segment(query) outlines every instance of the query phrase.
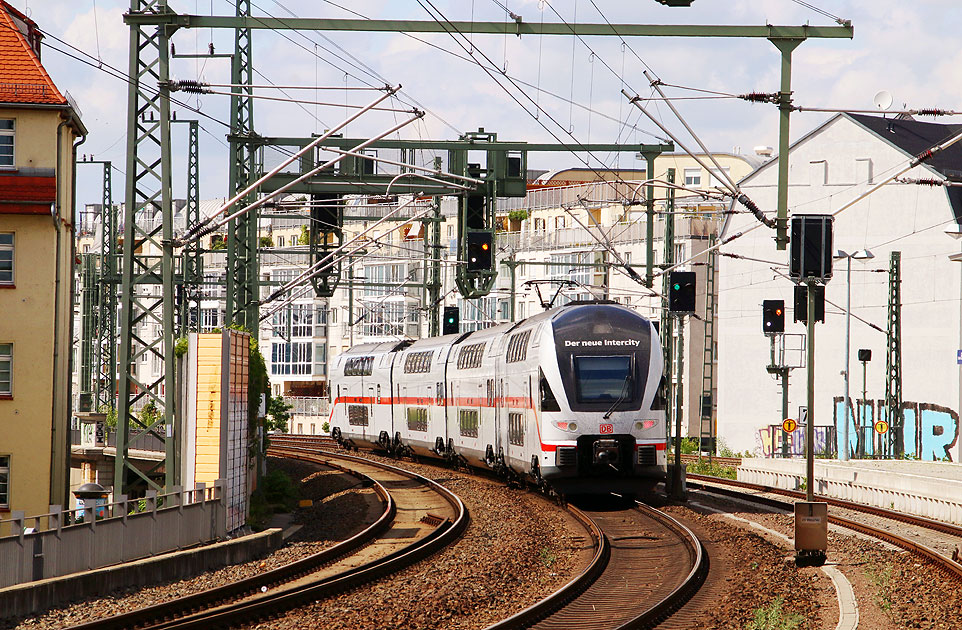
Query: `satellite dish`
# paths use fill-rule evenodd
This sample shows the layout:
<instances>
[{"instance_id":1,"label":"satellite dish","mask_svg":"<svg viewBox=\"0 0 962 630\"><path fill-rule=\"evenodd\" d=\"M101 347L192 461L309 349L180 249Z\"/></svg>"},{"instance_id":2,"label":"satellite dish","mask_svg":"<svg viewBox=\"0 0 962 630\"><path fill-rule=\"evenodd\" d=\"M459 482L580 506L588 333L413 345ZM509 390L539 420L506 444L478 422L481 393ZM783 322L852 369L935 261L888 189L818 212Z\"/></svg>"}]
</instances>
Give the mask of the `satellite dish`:
<instances>
[{"instance_id":1,"label":"satellite dish","mask_svg":"<svg viewBox=\"0 0 962 630\"><path fill-rule=\"evenodd\" d=\"M888 110L891 106L893 102L893 97L890 92L883 90L875 94L873 101L875 106L880 110Z\"/></svg>"}]
</instances>

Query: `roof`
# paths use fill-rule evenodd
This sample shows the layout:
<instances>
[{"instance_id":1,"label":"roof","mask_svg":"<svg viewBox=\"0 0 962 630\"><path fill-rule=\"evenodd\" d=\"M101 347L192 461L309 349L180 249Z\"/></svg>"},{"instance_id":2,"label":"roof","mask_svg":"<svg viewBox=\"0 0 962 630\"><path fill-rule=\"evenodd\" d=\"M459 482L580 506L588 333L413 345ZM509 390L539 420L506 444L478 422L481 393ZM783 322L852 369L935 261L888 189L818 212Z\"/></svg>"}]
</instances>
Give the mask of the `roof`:
<instances>
[{"instance_id":1,"label":"roof","mask_svg":"<svg viewBox=\"0 0 962 630\"><path fill-rule=\"evenodd\" d=\"M34 22L4 1L0 0L0 103L14 103L70 106L66 98L57 88L41 64L39 53L39 43L42 35Z\"/></svg>"},{"instance_id":2,"label":"roof","mask_svg":"<svg viewBox=\"0 0 962 630\"><path fill-rule=\"evenodd\" d=\"M880 116L853 114L845 114L852 120L885 141L913 157L937 145L962 132L962 125L918 121L910 119L888 118ZM949 180L962 181L962 143L956 143L934 155L923 163ZM957 221L962 220L962 187L947 187L946 191Z\"/></svg>"}]
</instances>

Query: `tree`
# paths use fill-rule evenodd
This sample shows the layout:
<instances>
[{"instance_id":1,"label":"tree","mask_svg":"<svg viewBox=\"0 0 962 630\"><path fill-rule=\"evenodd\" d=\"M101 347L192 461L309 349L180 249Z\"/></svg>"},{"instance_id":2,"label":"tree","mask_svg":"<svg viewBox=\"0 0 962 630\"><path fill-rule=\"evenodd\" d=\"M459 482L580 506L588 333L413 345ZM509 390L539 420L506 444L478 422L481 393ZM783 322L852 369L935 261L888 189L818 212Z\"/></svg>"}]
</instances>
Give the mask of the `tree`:
<instances>
[{"instance_id":1,"label":"tree","mask_svg":"<svg viewBox=\"0 0 962 630\"><path fill-rule=\"evenodd\" d=\"M267 403L267 416L265 419L265 430L269 432L272 431L287 432L290 415L289 410L294 406L288 403L280 396L268 396Z\"/></svg>"}]
</instances>

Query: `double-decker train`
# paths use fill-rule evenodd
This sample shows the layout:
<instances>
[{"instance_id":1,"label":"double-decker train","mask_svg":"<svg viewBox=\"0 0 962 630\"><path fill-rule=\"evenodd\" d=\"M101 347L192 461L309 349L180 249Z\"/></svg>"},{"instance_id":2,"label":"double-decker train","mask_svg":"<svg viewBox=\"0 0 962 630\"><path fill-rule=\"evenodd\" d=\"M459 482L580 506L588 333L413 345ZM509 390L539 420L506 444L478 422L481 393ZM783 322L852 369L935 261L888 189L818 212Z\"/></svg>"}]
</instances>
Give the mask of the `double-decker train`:
<instances>
[{"instance_id":1,"label":"double-decker train","mask_svg":"<svg viewBox=\"0 0 962 630\"><path fill-rule=\"evenodd\" d=\"M666 467L666 428L662 384L663 360L660 340L651 322L628 308L609 302L571 302L523 320L473 332L410 341L362 344L349 349L334 359L331 377L331 435L343 445L457 460L473 466L489 467L516 478L528 477L562 492L641 491L665 476Z\"/></svg>"}]
</instances>

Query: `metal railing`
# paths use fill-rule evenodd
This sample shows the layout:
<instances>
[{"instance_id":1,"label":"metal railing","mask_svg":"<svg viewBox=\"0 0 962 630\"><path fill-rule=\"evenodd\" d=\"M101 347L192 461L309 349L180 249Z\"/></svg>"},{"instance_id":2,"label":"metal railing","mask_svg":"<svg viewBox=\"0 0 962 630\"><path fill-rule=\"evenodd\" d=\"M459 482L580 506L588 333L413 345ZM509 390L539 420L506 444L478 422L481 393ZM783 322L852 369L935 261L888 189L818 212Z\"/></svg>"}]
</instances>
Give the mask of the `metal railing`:
<instances>
[{"instance_id":1,"label":"metal railing","mask_svg":"<svg viewBox=\"0 0 962 630\"><path fill-rule=\"evenodd\" d=\"M27 517L20 510L0 521L0 588L31 581L60 576L142 558L216 540L226 535L226 519L224 503L225 480L217 480L211 488L201 483L189 491L176 486L171 493L159 494L150 489L142 500L128 500L123 494L113 503L65 510L60 505L51 505L49 513Z\"/></svg>"}]
</instances>

